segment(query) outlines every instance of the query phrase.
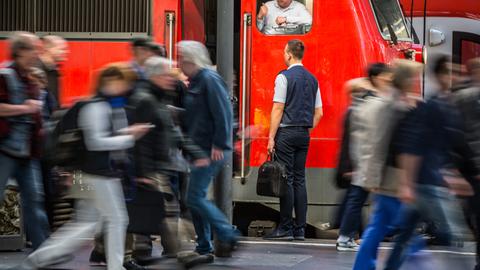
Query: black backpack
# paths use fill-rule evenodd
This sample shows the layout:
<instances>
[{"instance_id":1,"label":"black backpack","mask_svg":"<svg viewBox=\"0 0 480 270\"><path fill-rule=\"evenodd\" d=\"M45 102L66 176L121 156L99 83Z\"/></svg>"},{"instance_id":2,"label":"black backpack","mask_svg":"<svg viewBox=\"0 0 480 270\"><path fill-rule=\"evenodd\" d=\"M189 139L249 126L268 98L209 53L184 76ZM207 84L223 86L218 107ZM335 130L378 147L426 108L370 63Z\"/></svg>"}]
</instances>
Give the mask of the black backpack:
<instances>
[{"instance_id":1,"label":"black backpack","mask_svg":"<svg viewBox=\"0 0 480 270\"><path fill-rule=\"evenodd\" d=\"M46 129L46 141L44 151L44 159L50 167L58 166L68 169L80 169L83 163L86 150L82 131L78 126L78 116L81 108L89 103L103 101L103 99L97 97L87 100L79 101L69 109L57 112L56 118L59 119L53 123L50 127Z\"/></svg>"},{"instance_id":2,"label":"black backpack","mask_svg":"<svg viewBox=\"0 0 480 270\"><path fill-rule=\"evenodd\" d=\"M258 172L257 185L257 195L264 196L277 197L281 197L285 195L287 191L287 173L284 165L283 165L277 161L275 161L276 157L275 153L273 153L273 160L271 155L269 155L266 162L261 165Z\"/></svg>"}]
</instances>

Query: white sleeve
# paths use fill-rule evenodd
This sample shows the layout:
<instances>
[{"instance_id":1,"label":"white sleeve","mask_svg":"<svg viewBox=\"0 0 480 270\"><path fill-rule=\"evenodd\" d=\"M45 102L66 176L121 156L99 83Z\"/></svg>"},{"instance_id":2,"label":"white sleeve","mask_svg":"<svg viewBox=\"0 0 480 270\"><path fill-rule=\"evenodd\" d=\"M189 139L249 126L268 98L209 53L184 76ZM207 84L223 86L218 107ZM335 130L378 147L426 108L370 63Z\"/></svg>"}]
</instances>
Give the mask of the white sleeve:
<instances>
[{"instance_id":1,"label":"white sleeve","mask_svg":"<svg viewBox=\"0 0 480 270\"><path fill-rule=\"evenodd\" d=\"M298 10L296 16L288 16L286 17L287 21L287 23L296 24L312 24L312 16L305 6L303 4L299 4L298 6Z\"/></svg>"},{"instance_id":2,"label":"white sleeve","mask_svg":"<svg viewBox=\"0 0 480 270\"><path fill-rule=\"evenodd\" d=\"M287 78L282 74L278 74L275 80L274 95L273 101L276 102L280 103L284 103L286 102L287 90L287 84L288 86Z\"/></svg>"},{"instance_id":3,"label":"white sleeve","mask_svg":"<svg viewBox=\"0 0 480 270\"><path fill-rule=\"evenodd\" d=\"M125 150L134 146L135 140L132 135L111 136L109 114L111 114L111 109L106 102L96 102L85 105L80 111L79 114L78 125L83 131L86 148L90 151L108 151Z\"/></svg>"},{"instance_id":4,"label":"white sleeve","mask_svg":"<svg viewBox=\"0 0 480 270\"><path fill-rule=\"evenodd\" d=\"M323 103L322 102L320 88L318 88L315 101L315 108L321 108L323 107Z\"/></svg>"}]
</instances>

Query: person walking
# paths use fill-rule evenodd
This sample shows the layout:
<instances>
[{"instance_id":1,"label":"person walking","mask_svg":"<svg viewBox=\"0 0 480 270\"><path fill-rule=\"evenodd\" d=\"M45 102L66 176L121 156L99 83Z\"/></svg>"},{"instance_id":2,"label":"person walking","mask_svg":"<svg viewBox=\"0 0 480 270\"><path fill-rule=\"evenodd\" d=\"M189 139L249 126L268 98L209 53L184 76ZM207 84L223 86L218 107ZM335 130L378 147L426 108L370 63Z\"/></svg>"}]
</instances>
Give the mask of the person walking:
<instances>
[{"instance_id":1,"label":"person walking","mask_svg":"<svg viewBox=\"0 0 480 270\"><path fill-rule=\"evenodd\" d=\"M218 73L211 68L211 63L207 49L203 44L195 41L182 41L178 44L179 60L179 66L182 71L189 79L190 83L184 101L186 111L183 125L187 135L210 157L211 163L193 166L191 170L187 194L187 205L191 211L192 218L197 236L197 245L195 252L201 255L209 255L211 262L214 257L210 255L213 251L211 228L215 231L220 245L215 247L216 253L222 256L229 256L237 242L237 232L229 222L223 212L207 199L208 187L224 165L226 159L230 158L232 147L232 135L233 113L227 86Z\"/></svg>"},{"instance_id":2,"label":"person walking","mask_svg":"<svg viewBox=\"0 0 480 270\"><path fill-rule=\"evenodd\" d=\"M9 178L15 178L19 186L21 195L22 205L27 233L32 242L33 249L37 249L48 236L49 232L49 227L44 205L44 193L39 161L42 143L41 129L42 125L41 114L42 104L39 90L29 76L38 58L36 47L39 41L37 37L30 33L19 32L12 35L10 39L10 51L13 62L6 67L0 69L0 202L3 201L5 187Z\"/></svg>"},{"instance_id":3,"label":"person walking","mask_svg":"<svg viewBox=\"0 0 480 270\"><path fill-rule=\"evenodd\" d=\"M287 190L286 195L280 198L280 222L278 226L271 234L267 235L265 239L305 240L305 235L307 204L307 198L305 174L305 165L310 139L310 132L319 122L323 114L321 96L318 81L302 64L305 51L304 43L299 40L290 40L284 50L284 61L288 68L280 73L275 80L275 94L273 100L268 146L268 152L275 155L280 163L285 166L287 173ZM296 220L291 217L294 209Z\"/></svg>"}]
</instances>

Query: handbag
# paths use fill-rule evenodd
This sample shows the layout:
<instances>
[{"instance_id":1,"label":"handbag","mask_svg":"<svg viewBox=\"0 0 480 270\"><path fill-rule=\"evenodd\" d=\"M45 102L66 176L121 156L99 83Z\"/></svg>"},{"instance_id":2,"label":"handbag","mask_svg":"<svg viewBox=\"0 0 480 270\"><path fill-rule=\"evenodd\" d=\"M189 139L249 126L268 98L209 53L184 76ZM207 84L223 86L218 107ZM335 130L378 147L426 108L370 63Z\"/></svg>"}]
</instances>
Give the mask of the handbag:
<instances>
[{"instance_id":1,"label":"handbag","mask_svg":"<svg viewBox=\"0 0 480 270\"><path fill-rule=\"evenodd\" d=\"M262 164L259 169L258 174L256 192L257 190L257 195L263 196L276 197L281 197L285 195L287 191L287 174L285 166L277 161L275 153L267 155L267 161Z\"/></svg>"}]
</instances>

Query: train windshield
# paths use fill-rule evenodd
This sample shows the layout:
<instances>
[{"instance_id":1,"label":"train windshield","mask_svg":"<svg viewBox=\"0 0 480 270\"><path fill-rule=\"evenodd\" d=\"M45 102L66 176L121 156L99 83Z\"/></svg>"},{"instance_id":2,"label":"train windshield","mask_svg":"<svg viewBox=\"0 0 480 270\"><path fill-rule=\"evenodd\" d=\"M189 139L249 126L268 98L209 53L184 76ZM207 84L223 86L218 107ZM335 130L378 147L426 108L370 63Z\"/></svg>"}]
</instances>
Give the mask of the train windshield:
<instances>
[{"instance_id":1,"label":"train windshield","mask_svg":"<svg viewBox=\"0 0 480 270\"><path fill-rule=\"evenodd\" d=\"M372 5L377 21L378 25L383 36L387 39L394 40L398 39L401 40L410 40L410 36L408 30L407 25L397 0L371 0Z\"/></svg>"}]
</instances>

